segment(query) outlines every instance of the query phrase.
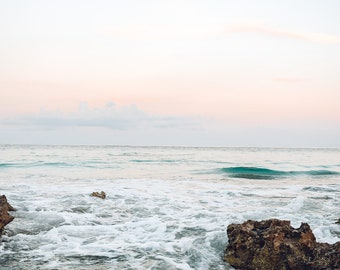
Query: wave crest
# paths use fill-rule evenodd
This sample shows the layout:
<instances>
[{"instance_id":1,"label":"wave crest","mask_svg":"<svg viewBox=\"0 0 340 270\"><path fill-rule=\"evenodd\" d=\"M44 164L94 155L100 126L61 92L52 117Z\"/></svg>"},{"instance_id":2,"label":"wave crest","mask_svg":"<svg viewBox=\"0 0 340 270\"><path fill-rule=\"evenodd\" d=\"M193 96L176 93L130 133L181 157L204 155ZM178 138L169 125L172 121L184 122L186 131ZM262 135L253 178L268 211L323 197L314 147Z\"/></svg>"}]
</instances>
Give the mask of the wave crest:
<instances>
[{"instance_id":1,"label":"wave crest","mask_svg":"<svg viewBox=\"0 0 340 270\"><path fill-rule=\"evenodd\" d=\"M274 170L266 168L256 167L230 167L226 168L221 168L220 171L221 172L235 178L258 179L272 179L285 177L292 176L304 175L311 176L322 176L339 175L340 173L338 172L327 170L319 170L297 171L286 171Z\"/></svg>"}]
</instances>

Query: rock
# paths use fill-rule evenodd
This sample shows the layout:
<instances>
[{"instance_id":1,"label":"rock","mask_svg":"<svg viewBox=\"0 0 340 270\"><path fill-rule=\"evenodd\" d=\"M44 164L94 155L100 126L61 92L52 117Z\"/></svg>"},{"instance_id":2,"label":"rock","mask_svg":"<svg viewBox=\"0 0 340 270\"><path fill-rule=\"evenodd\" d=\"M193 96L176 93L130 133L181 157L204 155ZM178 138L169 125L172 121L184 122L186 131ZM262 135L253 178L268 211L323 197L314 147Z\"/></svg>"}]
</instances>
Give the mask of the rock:
<instances>
[{"instance_id":1,"label":"rock","mask_svg":"<svg viewBox=\"0 0 340 270\"><path fill-rule=\"evenodd\" d=\"M91 192L93 193L89 196L97 197L103 199L107 198L106 197L106 195L104 191L99 192L101 193L97 192Z\"/></svg>"},{"instance_id":2,"label":"rock","mask_svg":"<svg viewBox=\"0 0 340 270\"><path fill-rule=\"evenodd\" d=\"M310 270L333 269L340 269L340 242L333 244L321 243L317 243L314 234L307 223L302 223L299 229L295 229L290 226L290 221L271 219L258 222L258 221L249 220L241 224L230 224L227 229L228 239L228 245L225 252L224 260L237 269L253 270L251 269L276 270L299 270L306 269Z\"/></svg>"},{"instance_id":3,"label":"rock","mask_svg":"<svg viewBox=\"0 0 340 270\"><path fill-rule=\"evenodd\" d=\"M5 195L1 195L3 196L0 196L0 238L2 234L6 225L11 222L14 218L13 216L9 215L8 211L15 211L15 210L7 201L7 199Z\"/></svg>"},{"instance_id":4,"label":"rock","mask_svg":"<svg viewBox=\"0 0 340 270\"><path fill-rule=\"evenodd\" d=\"M340 218L334 223L336 224L340 224Z\"/></svg>"}]
</instances>

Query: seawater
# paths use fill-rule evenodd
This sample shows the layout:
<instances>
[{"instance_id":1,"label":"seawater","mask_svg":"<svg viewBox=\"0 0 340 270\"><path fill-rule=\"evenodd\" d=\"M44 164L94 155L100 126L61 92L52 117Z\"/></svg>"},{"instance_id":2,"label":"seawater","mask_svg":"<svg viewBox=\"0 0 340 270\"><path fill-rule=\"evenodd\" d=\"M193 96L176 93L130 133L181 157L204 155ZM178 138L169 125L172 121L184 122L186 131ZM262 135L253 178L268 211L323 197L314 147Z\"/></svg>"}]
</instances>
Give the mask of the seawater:
<instances>
[{"instance_id":1,"label":"seawater","mask_svg":"<svg viewBox=\"0 0 340 270\"><path fill-rule=\"evenodd\" d=\"M273 218L291 220L293 226L298 227L302 221L309 223L318 241L332 243L340 241L340 228L335 222L340 216L340 149L285 149L251 148L151 147L111 146L24 146L2 145L0 149L0 191L17 210L11 214L16 218L6 228L6 233L0 240L0 269L203 269L233 269L222 260L227 240L226 229L229 223L240 223L250 219L259 220ZM106 191L107 196L105 200L89 196L92 191Z\"/></svg>"}]
</instances>

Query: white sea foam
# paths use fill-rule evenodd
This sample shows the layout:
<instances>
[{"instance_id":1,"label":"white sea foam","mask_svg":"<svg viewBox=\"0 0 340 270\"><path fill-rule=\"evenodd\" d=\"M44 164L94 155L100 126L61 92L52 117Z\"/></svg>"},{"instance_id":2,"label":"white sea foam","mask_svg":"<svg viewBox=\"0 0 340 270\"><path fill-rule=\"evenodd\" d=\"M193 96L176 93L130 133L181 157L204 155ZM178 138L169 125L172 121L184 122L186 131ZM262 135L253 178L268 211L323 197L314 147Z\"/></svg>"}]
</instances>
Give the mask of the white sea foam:
<instances>
[{"instance_id":1,"label":"white sea foam","mask_svg":"<svg viewBox=\"0 0 340 270\"><path fill-rule=\"evenodd\" d=\"M213 149L207 150L209 158L215 155L215 161L204 162L205 152L201 149L145 149L119 148L119 152L112 156L107 154L118 149L83 149L66 147L65 149L44 149L44 153L55 152L54 159L59 155L61 159L68 152L68 157L65 162L80 164L86 159L88 165L95 156L101 156L108 164L93 168L73 167L62 168L52 166L40 168L28 167L25 172L16 168L0 169L1 186L10 203L19 210L13 213L15 220L7 226L7 234L0 245L1 252L0 261L4 269L180 269L232 269L222 259L227 239L226 228L229 223L239 223L249 219L257 220L275 218L291 220L294 227L299 227L301 222L308 222L312 228L318 241L333 243L340 240L339 225L333 224L339 217L340 195L339 176L335 175L319 178L304 175L270 180L233 178L222 173L197 173L197 171L208 172L207 167L220 166L220 163L233 158L240 160L239 153L235 150L230 151ZM144 162L129 162L134 155L143 156L143 152L147 160L175 159L175 166L168 161L164 163L148 162L144 172L140 166ZM108 194L105 200L89 196L90 192L103 190ZM119 159L120 169L111 169L106 157ZM301 157L284 154L285 160L289 157L292 164ZM183 162L173 157L177 155L188 156ZM47 158L40 153L35 159ZM84 152L85 155L75 155L77 151ZM247 158L254 158L252 150ZM121 177L125 173L133 177ZM58 159L52 161L58 163Z\"/></svg>"}]
</instances>

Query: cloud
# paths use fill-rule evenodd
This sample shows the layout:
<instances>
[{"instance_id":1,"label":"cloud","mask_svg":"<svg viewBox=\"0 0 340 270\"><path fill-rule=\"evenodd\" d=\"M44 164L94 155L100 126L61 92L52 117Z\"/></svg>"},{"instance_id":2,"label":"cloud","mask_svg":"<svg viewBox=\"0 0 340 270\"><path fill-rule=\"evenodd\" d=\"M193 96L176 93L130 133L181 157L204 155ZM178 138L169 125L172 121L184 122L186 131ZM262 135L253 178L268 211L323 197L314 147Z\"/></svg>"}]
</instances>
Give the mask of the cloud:
<instances>
[{"instance_id":1,"label":"cloud","mask_svg":"<svg viewBox=\"0 0 340 270\"><path fill-rule=\"evenodd\" d=\"M328 147L339 147L339 141L340 131L337 125L323 121L319 122L315 121L309 123L301 120L286 123L279 121L274 125L257 123L253 125L243 123L191 117L151 115L132 105L119 107L111 102L101 107L91 108L83 102L76 111L69 113L58 111L49 111L43 110L38 113L4 120L0 120L0 141L4 144L54 144L59 145L63 144L106 145L172 145L195 146L261 146L290 147L294 146L305 147L311 146Z\"/></svg>"},{"instance_id":2,"label":"cloud","mask_svg":"<svg viewBox=\"0 0 340 270\"><path fill-rule=\"evenodd\" d=\"M297 77L277 77L272 79L277 82L290 83L297 83L304 82L305 80L305 79Z\"/></svg>"},{"instance_id":3,"label":"cloud","mask_svg":"<svg viewBox=\"0 0 340 270\"><path fill-rule=\"evenodd\" d=\"M220 36L223 30L221 27L220 29L216 28L207 26L187 26L183 25L179 26L168 26L154 25L150 26L146 25L129 25L125 26L115 27L104 29L100 29L97 31L103 35L119 39L138 40L167 40L198 39L211 38Z\"/></svg>"},{"instance_id":4,"label":"cloud","mask_svg":"<svg viewBox=\"0 0 340 270\"><path fill-rule=\"evenodd\" d=\"M300 31L271 27L264 24L254 23L236 23L225 26L210 24L212 25L176 25L170 26L154 25L150 26L146 25L129 25L97 30L101 33L101 34L115 38L121 39L142 40L164 40L187 39L205 39L227 37L236 33L252 33L274 37L287 38L317 43L330 44L340 44L340 36L338 35Z\"/></svg>"},{"instance_id":5,"label":"cloud","mask_svg":"<svg viewBox=\"0 0 340 270\"><path fill-rule=\"evenodd\" d=\"M284 29L276 28L267 26L263 24L247 23L248 24L241 23L227 26L225 33L228 35L235 33L254 33L271 36L276 37L288 38L302 40L310 42L329 44L340 44L340 35L334 35L319 33L308 32L296 31Z\"/></svg>"},{"instance_id":6,"label":"cloud","mask_svg":"<svg viewBox=\"0 0 340 270\"><path fill-rule=\"evenodd\" d=\"M151 115L141 110L135 105L118 107L113 103L108 103L102 107L91 108L85 103L81 103L77 111L69 113L67 113L60 111L52 111L42 110L38 113L14 117L10 119L2 119L0 124L9 126L32 127L51 129L61 127L100 127L118 130L123 130L143 128L180 128L196 128L200 125L198 119L188 117L174 116L161 116Z\"/></svg>"}]
</instances>

